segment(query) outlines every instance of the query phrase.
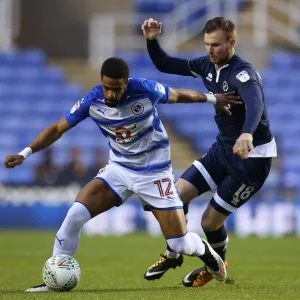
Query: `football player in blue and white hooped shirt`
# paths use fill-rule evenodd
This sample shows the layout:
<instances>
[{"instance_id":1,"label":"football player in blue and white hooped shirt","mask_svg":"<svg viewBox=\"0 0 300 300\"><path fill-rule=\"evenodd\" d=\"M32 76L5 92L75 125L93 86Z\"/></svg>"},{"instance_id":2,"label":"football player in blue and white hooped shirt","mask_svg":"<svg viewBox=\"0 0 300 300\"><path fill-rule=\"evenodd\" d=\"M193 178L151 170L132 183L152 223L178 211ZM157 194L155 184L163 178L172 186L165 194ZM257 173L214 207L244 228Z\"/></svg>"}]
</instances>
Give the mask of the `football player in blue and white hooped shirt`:
<instances>
[{"instance_id":1,"label":"football player in blue and white hooped shirt","mask_svg":"<svg viewBox=\"0 0 300 300\"><path fill-rule=\"evenodd\" d=\"M138 195L145 210L151 210L158 221L169 246L176 252L187 255L200 257L212 275L219 280L224 280L226 276L226 270L224 262L208 243L200 238L198 234L187 231L182 202L175 186L170 157L169 138L158 116L156 107L158 103L181 103L210 102L227 114L228 110L223 105L232 104L240 104L239 98L231 93L214 95L206 95L192 90L174 89L154 81L138 78L129 78L129 70L126 62L118 58L109 58L103 64L101 71L101 79L102 83L93 88L86 96L79 101L66 113L62 119L45 129L22 151L17 155L10 155L6 157L5 166L11 168L22 163L26 157L49 146L61 137L63 133L67 131L88 117L94 121L108 141L110 146L109 162L105 168L101 169L96 177L84 187L77 197L56 235L53 255L63 254L73 256L77 250L82 226L93 217L123 203L134 193ZM26 290L30 292L48 291L48 287L44 284Z\"/></svg>"},{"instance_id":2,"label":"football player in blue and white hooped shirt","mask_svg":"<svg viewBox=\"0 0 300 300\"><path fill-rule=\"evenodd\" d=\"M152 19L146 20L142 26L143 33L147 41L147 46L150 57L158 70L167 73L201 78L208 91L213 94L231 90L241 97L242 105L230 107L232 115L228 116L216 108L215 120L219 130L216 142L202 158L193 162L192 166L181 176L177 183L179 193L183 200L185 214L188 210L188 203L194 198L208 191L213 191L214 195L202 217L201 224L209 242L215 250L224 260L228 242L228 237L224 222L229 215L234 212L251 198L263 185L270 171L272 158L277 156L276 143L271 131L264 99L264 95L260 76L251 64L235 54L235 45L236 41L235 26L231 21L222 17L216 17L207 22L203 31L207 55L189 60L169 56L160 46L157 40L163 25ZM150 280L159 278L170 268L182 263L182 256L168 249L166 255L173 258L165 261L147 271L146 279ZM188 274L183 280L185 286L203 286L213 278L203 267ZM156 273L158 269L163 271L159 277Z\"/></svg>"}]
</instances>

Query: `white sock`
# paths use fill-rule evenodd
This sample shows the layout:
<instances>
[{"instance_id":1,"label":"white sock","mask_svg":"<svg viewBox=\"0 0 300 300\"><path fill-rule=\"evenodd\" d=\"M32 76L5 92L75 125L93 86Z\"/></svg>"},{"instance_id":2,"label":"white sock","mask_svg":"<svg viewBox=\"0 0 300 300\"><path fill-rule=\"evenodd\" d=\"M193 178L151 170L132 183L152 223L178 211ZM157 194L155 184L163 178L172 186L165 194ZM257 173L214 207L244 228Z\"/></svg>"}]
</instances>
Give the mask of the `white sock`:
<instances>
[{"instance_id":1,"label":"white sock","mask_svg":"<svg viewBox=\"0 0 300 300\"><path fill-rule=\"evenodd\" d=\"M167 249L165 253L165 255L169 256L170 257L175 258L175 259L179 257L180 255L179 253L172 251L171 251ZM186 213L185 216L186 223L188 223L188 217Z\"/></svg>"},{"instance_id":2,"label":"white sock","mask_svg":"<svg viewBox=\"0 0 300 300\"><path fill-rule=\"evenodd\" d=\"M60 254L64 254L68 255L73 256L77 250L80 238L81 228L87 221L91 219L90 213L86 206L79 202L75 202L68 212L60 228L57 233L55 240L53 251L53 256Z\"/></svg>"},{"instance_id":3,"label":"white sock","mask_svg":"<svg viewBox=\"0 0 300 300\"><path fill-rule=\"evenodd\" d=\"M184 236L176 238L167 239L167 242L170 248L176 253L192 256L199 256L203 255L205 251L205 247L199 235L195 233L191 232L187 232Z\"/></svg>"}]
</instances>

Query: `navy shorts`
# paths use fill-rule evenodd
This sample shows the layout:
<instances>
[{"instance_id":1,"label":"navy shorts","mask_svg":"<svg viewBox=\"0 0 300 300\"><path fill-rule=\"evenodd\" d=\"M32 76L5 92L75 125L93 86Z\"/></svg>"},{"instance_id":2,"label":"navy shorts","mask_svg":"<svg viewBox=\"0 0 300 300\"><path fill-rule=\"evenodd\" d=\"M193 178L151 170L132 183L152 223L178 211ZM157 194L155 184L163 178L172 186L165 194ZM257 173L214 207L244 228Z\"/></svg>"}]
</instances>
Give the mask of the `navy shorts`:
<instances>
[{"instance_id":1,"label":"navy shorts","mask_svg":"<svg viewBox=\"0 0 300 300\"><path fill-rule=\"evenodd\" d=\"M181 178L193 184L199 190L199 195L209 191L215 192L213 198L210 203L216 210L224 214L228 215L236 210L245 203L261 188L270 172L272 158L254 158L242 159L231 152L225 151L224 147L215 143L203 157L193 163L184 173Z\"/></svg>"}]
</instances>

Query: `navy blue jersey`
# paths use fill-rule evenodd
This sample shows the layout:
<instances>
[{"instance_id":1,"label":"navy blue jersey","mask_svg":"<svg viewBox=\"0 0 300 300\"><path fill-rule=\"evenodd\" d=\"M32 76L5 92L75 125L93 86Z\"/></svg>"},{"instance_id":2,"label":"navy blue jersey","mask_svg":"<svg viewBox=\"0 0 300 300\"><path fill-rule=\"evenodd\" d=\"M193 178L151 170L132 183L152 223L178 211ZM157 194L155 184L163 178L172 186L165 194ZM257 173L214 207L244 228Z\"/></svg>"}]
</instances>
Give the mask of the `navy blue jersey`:
<instances>
[{"instance_id":1,"label":"navy blue jersey","mask_svg":"<svg viewBox=\"0 0 300 300\"><path fill-rule=\"evenodd\" d=\"M159 71L171 74L186 76L202 77L204 84L210 93L214 94L234 91L237 95L241 95L242 105L236 105L231 107L232 116L228 116L222 111L216 111L215 120L220 132L216 140L227 149L231 151L238 137L243 133L249 133L253 135L253 142L255 149L249 153L249 157L273 157L277 155L276 148L276 143L271 133L265 104L263 91L260 76L251 64L245 61L237 55L233 55L227 63L217 71L215 64L212 64L208 56L204 56L190 60L169 56L160 46L157 40L147 40L147 47L150 58Z\"/></svg>"},{"instance_id":2,"label":"navy blue jersey","mask_svg":"<svg viewBox=\"0 0 300 300\"><path fill-rule=\"evenodd\" d=\"M252 85L257 85L261 90L263 101L263 110L258 124L253 133L254 142L254 146L260 145L270 142L272 138L266 108L264 101L263 91L260 76L250 63L245 61L237 55L235 55L228 61L229 62L217 71L214 64L210 62L209 56L205 56L187 61L192 74L195 78L201 76L204 84L210 93L214 94L235 91L237 95L241 94L243 90ZM220 132L218 139L225 145L232 147L242 131L245 120L245 103L241 105L236 105L231 107L232 116L227 116L223 111L216 111L215 120Z\"/></svg>"}]
</instances>

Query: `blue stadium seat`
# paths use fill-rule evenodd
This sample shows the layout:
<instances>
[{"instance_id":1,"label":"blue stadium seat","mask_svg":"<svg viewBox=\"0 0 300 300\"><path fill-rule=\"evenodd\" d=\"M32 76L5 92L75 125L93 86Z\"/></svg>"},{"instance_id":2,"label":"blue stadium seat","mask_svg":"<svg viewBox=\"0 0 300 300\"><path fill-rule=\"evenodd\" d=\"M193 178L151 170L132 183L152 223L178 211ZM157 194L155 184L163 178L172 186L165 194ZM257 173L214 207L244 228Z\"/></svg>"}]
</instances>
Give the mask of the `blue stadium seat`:
<instances>
[{"instance_id":1,"label":"blue stadium seat","mask_svg":"<svg viewBox=\"0 0 300 300\"><path fill-rule=\"evenodd\" d=\"M293 134L289 135L288 134L283 137L279 140L279 150L286 154L287 155L293 156L299 154L300 154L300 143L298 142L300 134L300 131L296 132L293 132Z\"/></svg>"},{"instance_id":2,"label":"blue stadium seat","mask_svg":"<svg viewBox=\"0 0 300 300\"><path fill-rule=\"evenodd\" d=\"M15 168L7 170L7 182L15 184L29 184L33 182L34 178L34 169L24 164L21 171L19 168Z\"/></svg>"},{"instance_id":3,"label":"blue stadium seat","mask_svg":"<svg viewBox=\"0 0 300 300\"><path fill-rule=\"evenodd\" d=\"M20 51L4 52L0 52L0 65L16 66L25 65L29 66L36 65L41 65L45 64L46 56L45 52L40 49L28 49L26 50Z\"/></svg>"},{"instance_id":4,"label":"blue stadium seat","mask_svg":"<svg viewBox=\"0 0 300 300\"><path fill-rule=\"evenodd\" d=\"M0 131L0 135L1 147L5 148L12 147L17 147L19 143L17 136L12 134L2 133Z\"/></svg>"},{"instance_id":5,"label":"blue stadium seat","mask_svg":"<svg viewBox=\"0 0 300 300\"><path fill-rule=\"evenodd\" d=\"M273 53L270 58L270 66L274 68L275 69L286 69L288 70L293 69L295 60L295 58L294 54L291 53L286 51L280 51Z\"/></svg>"},{"instance_id":6,"label":"blue stadium seat","mask_svg":"<svg viewBox=\"0 0 300 300\"><path fill-rule=\"evenodd\" d=\"M285 153L284 157L282 159L282 169L286 172L296 172L300 173L300 157L299 152L297 156L296 154L293 155L289 153Z\"/></svg>"},{"instance_id":7,"label":"blue stadium seat","mask_svg":"<svg viewBox=\"0 0 300 300\"><path fill-rule=\"evenodd\" d=\"M173 10L176 4L176 1L172 0L166 1L157 1L145 0L147 1L141 0L135 0L135 9L137 12L144 13L152 13L154 12L165 13L169 12Z\"/></svg>"}]
</instances>

